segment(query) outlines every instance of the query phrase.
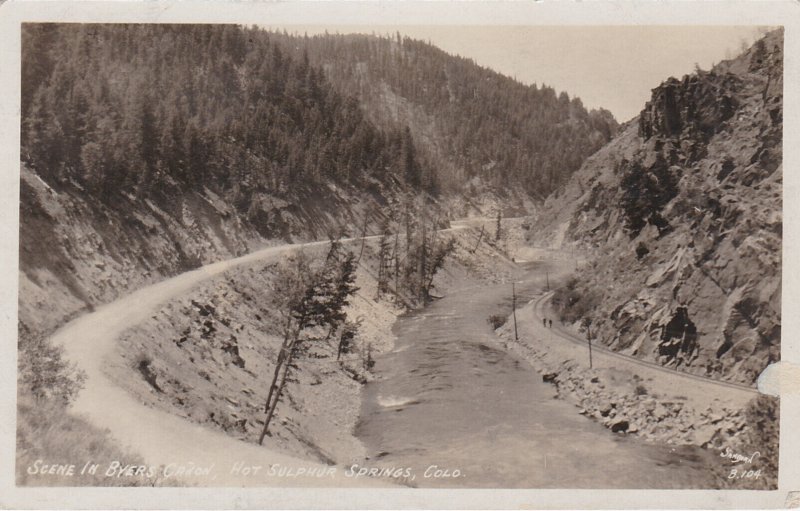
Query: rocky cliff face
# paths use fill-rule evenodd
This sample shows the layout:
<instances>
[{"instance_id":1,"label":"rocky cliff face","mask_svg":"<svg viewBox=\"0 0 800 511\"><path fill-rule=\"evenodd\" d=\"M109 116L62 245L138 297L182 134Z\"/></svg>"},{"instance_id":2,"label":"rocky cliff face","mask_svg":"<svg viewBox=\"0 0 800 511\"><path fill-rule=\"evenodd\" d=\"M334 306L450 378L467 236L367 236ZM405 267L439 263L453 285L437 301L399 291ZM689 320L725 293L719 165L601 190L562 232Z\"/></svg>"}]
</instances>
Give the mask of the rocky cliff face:
<instances>
[{"instance_id":1,"label":"rocky cliff face","mask_svg":"<svg viewBox=\"0 0 800 511\"><path fill-rule=\"evenodd\" d=\"M638 118L629 123L618 137L587 161L566 187L549 197L538 222L549 227L544 234L534 234L533 242L579 249L593 262L578 271L575 280L555 297L565 319L586 324L592 336L616 350L695 373L752 384L764 367L779 357L781 313L782 155L783 32L777 31L766 36L738 58L678 80L671 78L656 88Z\"/></svg>"},{"instance_id":2,"label":"rocky cliff face","mask_svg":"<svg viewBox=\"0 0 800 511\"><path fill-rule=\"evenodd\" d=\"M367 231L372 234L391 208L392 191L384 189L373 195L335 187L308 193L295 204L268 195L245 216L225 199L207 188L202 191L168 195L159 192L144 200L125 194L112 205L97 201L75 185L57 190L49 185L24 164L21 169L19 326L21 334L48 333L81 312L112 300L139 287L208 263L241 255L270 244L294 240L327 239L328 233L360 234L366 215L370 220Z\"/></svg>"}]
</instances>

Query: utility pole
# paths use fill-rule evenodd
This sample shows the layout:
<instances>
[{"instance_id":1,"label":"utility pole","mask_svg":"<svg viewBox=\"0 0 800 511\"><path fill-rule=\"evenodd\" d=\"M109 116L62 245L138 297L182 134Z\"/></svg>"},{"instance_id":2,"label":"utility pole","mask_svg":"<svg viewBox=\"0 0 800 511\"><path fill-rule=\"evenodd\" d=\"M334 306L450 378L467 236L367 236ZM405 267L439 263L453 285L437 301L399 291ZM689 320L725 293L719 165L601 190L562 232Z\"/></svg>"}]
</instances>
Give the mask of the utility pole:
<instances>
[{"instance_id":1,"label":"utility pole","mask_svg":"<svg viewBox=\"0 0 800 511\"><path fill-rule=\"evenodd\" d=\"M399 240L399 232L395 232L395 245L394 250L395 260L394 264L395 294L396 303L399 301Z\"/></svg>"},{"instance_id":2,"label":"utility pole","mask_svg":"<svg viewBox=\"0 0 800 511\"><path fill-rule=\"evenodd\" d=\"M479 245L482 239L484 233L485 225L482 225L482 227L477 241L475 247L470 252L474 254L478 248Z\"/></svg>"},{"instance_id":3,"label":"utility pole","mask_svg":"<svg viewBox=\"0 0 800 511\"><path fill-rule=\"evenodd\" d=\"M517 320L516 319L516 301L515 288L515 284L516 283L512 282L512 312L514 324L515 338L518 342Z\"/></svg>"},{"instance_id":4,"label":"utility pole","mask_svg":"<svg viewBox=\"0 0 800 511\"><path fill-rule=\"evenodd\" d=\"M425 277L427 262L427 244L426 221L425 217L423 215L422 222L422 235L420 251L419 270L419 300L424 303L427 296L427 292L425 288Z\"/></svg>"},{"instance_id":5,"label":"utility pole","mask_svg":"<svg viewBox=\"0 0 800 511\"><path fill-rule=\"evenodd\" d=\"M364 222L361 234L361 247L358 258L356 262L356 266L360 265L360 261L363 255L365 247L366 237L368 222L368 216L366 211L364 217Z\"/></svg>"}]
</instances>

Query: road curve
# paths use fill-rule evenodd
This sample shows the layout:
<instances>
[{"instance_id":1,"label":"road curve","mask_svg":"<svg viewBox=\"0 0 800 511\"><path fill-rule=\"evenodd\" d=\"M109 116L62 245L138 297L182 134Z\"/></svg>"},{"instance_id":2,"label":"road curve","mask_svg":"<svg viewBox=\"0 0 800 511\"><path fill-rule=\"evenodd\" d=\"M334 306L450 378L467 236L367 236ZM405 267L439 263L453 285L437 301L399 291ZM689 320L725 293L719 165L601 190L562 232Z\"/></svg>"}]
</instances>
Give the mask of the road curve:
<instances>
[{"instance_id":1,"label":"road curve","mask_svg":"<svg viewBox=\"0 0 800 511\"><path fill-rule=\"evenodd\" d=\"M293 467L322 468L320 464L295 458L231 438L222 433L193 424L179 417L147 406L113 383L105 374L105 360L113 355L115 344L124 331L146 320L168 302L189 292L196 286L230 269L253 262L266 262L298 249L325 246L328 241L281 245L263 249L244 256L207 265L143 288L103 306L70 322L55 332L51 339L53 343L64 347L66 357L88 376L84 387L71 408L97 426L108 429L118 441L143 457L149 465L213 467L213 476L201 476L197 478L182 478L182 483L212 486L362 486L386 485L382 482L344 477L344 470L337 470L334 477L300 476L288 478L269 475L268 468L274 464ZM230 471L236 463L264 467L255 475L243 476ZM343 242L361 241L361 238L347 238ZM465 228L459 225L448 231ZM380 236L369 236L365 239L374 239Z\"/></svg>"},{"instance_id":2,"label":"road curve","mask_svg":"<svg viewBox=\"0 0 800 511\"><path fill-rule=\"evenodd\" d=\"M751 397L759 393L755 387L718 380L671 369L658 364L633 357L611 350L601 344L593 343L592 348L593 352L602 356L611 357L623 361L627 364L660 372L675 377L693 381L706 385L720 387L746 394ZM554 325L551 329L554 335L550 338L588 347L588 341L564 329L559 325ZM538 324L545 316L552 317L544 312L554 292L548 292L535 299L533 306L534 316Z\"/></svg>"}]
</instances>

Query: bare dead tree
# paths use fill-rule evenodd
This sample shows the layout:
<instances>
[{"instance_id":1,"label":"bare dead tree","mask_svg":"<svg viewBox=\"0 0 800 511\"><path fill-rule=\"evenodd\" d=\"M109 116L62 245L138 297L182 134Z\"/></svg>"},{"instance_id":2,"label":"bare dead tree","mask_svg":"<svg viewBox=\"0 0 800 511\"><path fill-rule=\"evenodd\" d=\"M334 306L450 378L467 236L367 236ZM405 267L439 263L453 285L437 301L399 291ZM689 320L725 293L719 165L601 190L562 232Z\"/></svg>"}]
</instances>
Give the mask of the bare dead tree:
<instances>
[{"instance_id":1,"label":"bare dead tree","mask_svg":"<svg viewBox=\"0 0 800 511\"><path fill-rule=\"evenodd\" d=\"M410 255L411 247L411 241L412 237L411 228L410 202L409 197L406 200L405 219L406 253L406 259L408 260Z\"/></svg>"},{"instance_id":2,"label":"bare dead tree","mask_svg":"<svg viewBox=\"0 0 800 511\"><path fill-rule=\"evenodd\" d=\"M423 218L418 262L418 275L419 279L418 298L420 301L424 301L425 297L425 291L426 287L425 284L427 264L427 253L428 249L427 230L427 225Z\"/></svg>"},{"instance_id":3,"label":"bare dead tree","mask_svg":"<svg viewBox=\"0 0 800 511\"><path fill-rule=\"evenodd\" d=\"M388 232L388 226L380 240L378 254L378 271L377 294L378 298L389 289L389 284L391 261L392 253L391 255L390 239L391 233Z\"/></svg>"}]
</instances>

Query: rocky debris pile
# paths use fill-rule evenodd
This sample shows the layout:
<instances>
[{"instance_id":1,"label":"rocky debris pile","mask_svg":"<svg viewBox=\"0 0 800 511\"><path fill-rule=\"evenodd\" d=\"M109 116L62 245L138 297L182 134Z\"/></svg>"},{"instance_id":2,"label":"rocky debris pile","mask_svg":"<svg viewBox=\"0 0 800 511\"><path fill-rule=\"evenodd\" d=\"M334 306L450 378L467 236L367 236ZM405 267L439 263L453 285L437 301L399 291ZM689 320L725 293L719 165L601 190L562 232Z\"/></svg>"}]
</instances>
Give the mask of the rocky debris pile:
<instances>
[{"instance_id":1,"label":"rocky debris pile","mask_svg":"<svg viewBox=\"0 0 800 511\"><path fill-rule=\"evenodd\" d=\"M762 456L750 469L764 468L764 477L747 481L734 481L733 488L773 488L777 483L778 410L777 400L758 393L746 406L736 406L717 397L702 400L703 404L680 394L674 389L659 387L651 378L645 379L625 368L597 368L591 369L573 360L564 360L563 354L534 339L524 335L514 341L513 329L506 325L497 330L505 348L525 358L542 377L542 381L555 387L557 397L573 404L579 413L620 435L632 435L650 442L702 447L718 455L727 451L746 453L760 452ZM722 462L718 474L721 481L727 481L729 468Z\"/></svg>"},{"instance_id":2,"label":"rocky debris pile","mask_svg":"<svg viewBox=\"0 0 800 511\"><path fill-rule=\"evenodd\" d=\"M245 362L240 353L237 334L242 332L242 325L233 323L230 314L218 309L212 301L201 303L191 298L189 306L185 307L184 312L190 323L181 331L181 335L173 341L175 345L184 350L190 350L199 354L203 358L212 358L221 366L234 365L244 370Z\"/></svg>"},{"instance_id":3,"label":"rocky debris pile","mask_svg":"<svg viewBox=\"0 0 800 511\"><path fill-rule=\"evenodd\" d=\"M741 56L680 80L672 79L657 87L638 119L624 126L621 134L589 160L562 191L549 197L536 223L549 227L550 235L542 235L542 243L560 242L563 249L572 247L591 261L577 272L569 295L577 299L558 303L562 320L591 326L593 337L613 349L697 374L752 384L767 365L779 359L781 326L782 163L782 31L771 32Z\"/></svg>"},{"instance_id":4,"label":"rocky debris pile","mask_svg":"<svg viewBox=\"0 0 800 511\"><path fill-rule=\"evenodd\" d=\"M556 385L559 397L573 403L580 408L579 413L595 420L616 433L635 434L647 440L665 442L678 445L694 445L706 448L718 448L737 438L745 428L744 411L730 409L722 405L708 410L695 410L679 398L668 402L638 383L633 392L619 390L605 384L606 371L579 369L575 363L566 361L558 371L546 373L542 380Z\"/></svg>"}]
</instances>

